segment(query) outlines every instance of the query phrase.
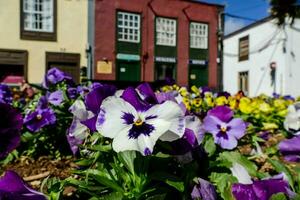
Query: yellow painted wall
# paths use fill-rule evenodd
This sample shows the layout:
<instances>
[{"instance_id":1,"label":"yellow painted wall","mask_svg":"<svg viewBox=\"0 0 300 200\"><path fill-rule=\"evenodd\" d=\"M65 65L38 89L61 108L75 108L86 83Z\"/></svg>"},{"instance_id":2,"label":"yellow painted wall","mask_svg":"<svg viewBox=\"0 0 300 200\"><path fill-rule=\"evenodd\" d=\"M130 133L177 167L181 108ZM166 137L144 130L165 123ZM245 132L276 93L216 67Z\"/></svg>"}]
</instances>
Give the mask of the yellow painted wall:
<instances>
[{"instance_id":1,"label":"yellow painted wall","mask_svg":"<svg viewBox=\"0 0 300 200\"><path fill-rule=\"evenodd\" d=\"M20 0L0 0L0 49L11 49L28 50L28 81L31 83L41 83L45 72L46 61L45 56L46 52L80 53L81 55L80 62L81 60L80 66L87 66L87 59L85 53L85 49L87 42L88 18L88 0L57 0L57 41L53 42L44 41L22 40L20 38Z\"/></svg>"}]
</instances>

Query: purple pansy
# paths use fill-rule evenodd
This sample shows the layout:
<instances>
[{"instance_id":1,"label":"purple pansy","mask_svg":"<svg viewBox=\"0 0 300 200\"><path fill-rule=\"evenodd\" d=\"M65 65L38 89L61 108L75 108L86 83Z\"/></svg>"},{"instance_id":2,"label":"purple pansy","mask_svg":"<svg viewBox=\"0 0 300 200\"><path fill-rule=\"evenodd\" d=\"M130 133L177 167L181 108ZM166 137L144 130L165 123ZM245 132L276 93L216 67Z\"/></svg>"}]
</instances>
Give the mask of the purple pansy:
<instances>
[{"instance_id":1,"label":"purple pansy","mask_svg":"<svg viewBox=\"0 0 300 200\"><path fill-rule=\"evenodd\" d=\"M46 198L43 194L32 189L21 179L18 174L13 171L8 170L10 171L6 171L4 176L0 178L0 199L7 200L46 200Z\"/></svg>"},{"instance_id":2,"label":"purple pansy","mask_svg":"<svg viewBox=\"0 0 300 200\"><path fill-rule=\"evenodd\" d=\"M4 157L16 148L20 142L20 131L22 127L22 116L16 109L12 108L12 106L8 104L2 103L0 103L0 111L2 118L0 121L0 159Z\"/></svg>"},{"instance_id":3,"label":"purple pansy","mask_svg":"<svg viewBox=\"0 0 300 200\"><path fill-rule=\"evenodd\" d=\"M79 96L80 92L79 93L78 88L74 87L69 87L67 90L67 94L70 99L75 99Z\"/></svg>"},{"instance_id":4,"label":"purple pansy","mask_svg":"<svg viewBox=\"0 0 300 200\"><path fill-rule=\"evenodd\" d=\"M282 174L262 180L251 180L251 178L247 171L242 165L235 163L231 169L233 176L234 176L238 179L239 183L236 183L232 185L232 193L234 197L238 200L245 200L243 199L252 200L268 200L273 194L282 193L286 194L287 195L291 195L292 193L290 191L288 182L284 179L284 175Z\"/></svg>"},{"instance_id":5,"label":"purple pansy","mask_svg":"<svg viewBox=\"0 0 300 200\"><path fill-rule=\"evenodd\" d=\"M268 200L273 194L282 193L288 194L288 184L285 180L275 179L269 179L265 180L253 181L253 184L233 184L232 187L232 192L234 196L237 200L245 200L243 199L252 200Z\"/></svg>"},{"instance_id":6,"label":"purple pansy","mask_svg":"<svg viewBox=\"0 0 300 200\"><path fill-rule=\"evenodd\" d=\"M7 85L1 84L0 85L0 103L6 103L11 104L13 99L12 96L12 94L9 87Z\"/></svg>"},{"instance_id":7,"label":"purple pansy","mask_svg":"<svg viewBox=\"0 0 300 200\"><path fill-rule=\"evenodd\" d=\"M36 110L29 113L25 116L24 120L24 124L30 131L34 132L38 132L42 128L48 125L51 125L55 123L56 121L56 117L54 111L51 109L50 108L42 109L37 108Z\"/></svg>"},{"instance_id":8,"label":"purple pansy","mask_svg":"<svg viewBox=\"0 0 300 200\"><path fill-rule=\"evenodd\" d=\"M85 101L86 109L92 112L95 115L92 117L81 121L81 123L85 124L92 132L95 132L96 131L96 127L95 127L97 116L99 112L102 101L109 96L110 96L114 95L116 91L116 87L111 85L107 85L97 84L94 83L92 88L93 88L85 97Z\"/></svg>"},{"instance_id":9,"label":"purple pansy","mask_svg":"<svg viewBox=\"0 0 300 200\"><path fill-rule=\"evenodd\" d=\"M231 96L231 94L225 91L221 92L218 92L216 96L219 97L223 96L227 98Z\"/></svg>"},{"instance_id":10,"label":"purple pansy","mask_svg":"<svg viewBox=\"0 0 300 200\"><path fill-rule=\"evenodd\" d=\"M63 91L59 90L56 91L51 93L50 92L48 99L49 103L53 104L51 105L59 106L64 100L64 96Z\"/></svg>"},{"instance_id":11,"label":"purple pansy","mask_svg":"<svg viewBox=\"0 0 300 200\"><path fill-rule=\"evenodd\" d=\"M167 101L162 104L151 105L141 99L139 95L132 87L124 91L121 98L114 96L109 97L104 100L100 108L100 111L97 120L96 127L99 133L106 137L113 138L112 148L117 152L129 150L134 150L139 151L144 155L148 155L152 153L155 144L158 139L165 141L173 141L182 137L184 133L185 125L182 112L180 108L175 102Z\"/></svg>"},{"instance_id":12,"label":"purple pansy","mask_svg":"<svg viewBox=\"0 0 300 200\"><path fill-rule=\"evenodd\" d=\"M52 85L56 84L65 80L71 82L72 82L72 77L68 75L62 71L56 68L52 68L48 70L46 75L45 76L44 80L42 84L44 88L48 88L51 84Z\"/></svg>"},{"instance_id":13,"label":"purple pansy","mask_svg":"<svg viewBox=\"0 0 300 200\"><path fill-rule=\"evenodd\" d=\"M193 200L199 199L206 200L216 200L217 198L217 196L215 188L211 183L203 179L199 178L197 178L196 182L197 182L192 191L191 196Z\"/></svg>"},{"instance_id":14,"label":"purple pansy","mask_svg":"<svg viewBox=\"0 0 300 200\"><path fill-rule=\"evenodd\" d=\"M293 162L300 162L300 135L297 135L290 139L286 139L280 142L278 146L279 150L284 157L285 160Z\"/></svg>"},{"instance_id":15,"label":"purple pansy","mask_svg":"<svg viewBox=\"0 0 300 200\"><path fill-rule=\"evenodd\" d=\"M233 118L233 112L229 107L225 106L217 106L209 111L204 119L203 128L205 131L212 134L214 138L215 143L220 145L223 149L232 149L236 147L237 145L237 140L241 138L245 135L246 125L244 121L242 119L238 118Z\"/></svg>"},{"instance_id":16,"label":"purple pansy","mask_svg":"<svg viewBox=\"0 0 300 200\"><path fill-rule=\"evenodd\" d=\"M185 154L186 153L192 150L198 146L202 141L204 136L204 133L202 129L202 125L201 122L197 116L193 115L188 115L186 116L185 117L185 131L183 137L171 143L172 148L173 146L172 154L179 155Z\"/></svg>"}]
</instances>

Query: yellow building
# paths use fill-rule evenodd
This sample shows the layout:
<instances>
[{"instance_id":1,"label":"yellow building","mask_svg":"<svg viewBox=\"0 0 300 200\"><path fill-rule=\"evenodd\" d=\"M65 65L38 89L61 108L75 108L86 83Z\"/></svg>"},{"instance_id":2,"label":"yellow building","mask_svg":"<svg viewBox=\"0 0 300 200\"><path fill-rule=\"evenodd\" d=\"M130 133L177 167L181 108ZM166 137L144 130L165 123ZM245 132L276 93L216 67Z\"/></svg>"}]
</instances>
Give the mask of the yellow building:
<instances>
[{"instance_id":1,"label":"yellow building","mask_svg":"<svg viewBox=\"0 0 300 200\"><path fill-rule=\"evenodd\" d=\"M46 70L53 67L57 67L73 76L77 83L80 77L80 67L87 66L86 50L88 33L88 0L0 0L0 82L8 82L12 79L17 80L23 79L31 83L41 83Z\"/></svg>"}]
</instances>

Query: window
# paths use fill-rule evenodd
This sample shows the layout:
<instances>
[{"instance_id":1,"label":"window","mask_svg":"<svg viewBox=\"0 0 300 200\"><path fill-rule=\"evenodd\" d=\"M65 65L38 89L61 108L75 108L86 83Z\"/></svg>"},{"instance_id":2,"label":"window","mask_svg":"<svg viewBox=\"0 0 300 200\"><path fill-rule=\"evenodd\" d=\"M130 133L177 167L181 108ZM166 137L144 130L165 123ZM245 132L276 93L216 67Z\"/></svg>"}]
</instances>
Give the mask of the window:
<instances>
[{"instance_id":1,"label":"window","mask_svg":"<svg viewBox=\"0 0 300 200\"><path fill-rule=\"evenodd\" d=\"M248 80L249 82L248 77L248 71L244 72L239 72L238 77L238 85L239 91L242 91L246 94L244 95L249 95L249 90L248 86L249 88Z\"/></svg>"},{"instance_id":2,"label":"window","mask_svg":"<svg viewBox=\"0 0 300 200\"><path fill-rule=\"evenodd\" d=\"M192 22L190 24L190 48L203 49L207 49L208 47L208 26L207 24Z\"/></svg>"},{"instance_id":3,"label":"window","mask_svg":"<svg viewBox=\"0 0 300 200\"><path fill-rule=\"evenodd\" d=\"M160 17L156 18L156 43L157 45L172 46L176 46L176 20L165 18Z\"/></svg>"},{"instance_id":4,"label":"window","mask_svg":"<svg viewBox=\"0 0 300 200\"><path fill-rule=\"evenodd\" d=\"M248 60L249 58L249 36L245 36L245 37L239 39L239 61L241 61Z\"/></svg>"},{"instance_id":5,"label":"window","mask_svg":"<svg viewBox=\"0 0 300 200\"><path fill-rule=\"evenodd\" d=\"M21 0L21 39L46 40L56 40L56 0Z\"/></svg>"},{"instance_id":6,"label":"window","mask_svg":"<svg viewBox=\"0 0 300 200\"><path fill-rule=\"evenodd\" d=\"M25 0L23 1L24 5L23 9L24 15L24 30L31 31L52 32L53 32L53 0Z\"/></svg>"},{"instance_id":7,"label":"window","mask_svg":"<svg viewBox=\"0 0 300 200\"><path fill-rule=\"evenodd\" d=\"M118 41L131 42L135 43L139 43L140 41L140 16L141 15L137 14L122 12L118 12L117 24L118 30Z\"/></svg>"}]
</instances>

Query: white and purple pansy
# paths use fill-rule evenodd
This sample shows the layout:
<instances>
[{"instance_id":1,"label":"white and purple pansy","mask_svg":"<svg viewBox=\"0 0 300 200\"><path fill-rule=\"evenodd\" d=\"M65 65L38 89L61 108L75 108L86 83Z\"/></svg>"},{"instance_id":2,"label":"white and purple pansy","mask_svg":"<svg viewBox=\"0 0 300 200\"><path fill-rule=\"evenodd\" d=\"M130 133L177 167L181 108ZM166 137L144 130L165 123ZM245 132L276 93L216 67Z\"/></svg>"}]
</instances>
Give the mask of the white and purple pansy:
<instances>
[{"instance_id":1,"label":"white and purple pansy","mask_svg":"<svg viewBox=\"0 0 300 200\"><path fill-rule=\"evenodd\" d=\"M246 124L245 123L242 119L238 118L233 118L233 111L227 106L217 106L209 111L204 119L203 126L204 130L207 132L212 134L214 138L215 143L220 145L223 149L232 149L236 147L237 145L237 140L241 138L245 135L246 128Z\"/></svg>"},{"instance_id":2,"label":"white and purple pansy","mask_svg":"<svg viewBox=\"0 0 300 200\"><path fill-rule=\"evenodd\" d=\"M184 117L180 107L176 103L169 101L159 104L152 105L142 100L134 88L128 88L123 93L121 98L114 96L109 97L104 100L101 106L96 125L97 130L104 136L113 139L112 147L117 152L132 150L140 151L144 155L148 155L152 153L155 144L158 139L165 141L172 141L180 138L183 136L185 128Z\"/></svg>"},{"instance_id":3,"label":"white and purple pansy","mask_svg":"<svg viewBox=\"0 0 300 200\"><path fill-rule=\"evenodd\" d=\"M85 121L94 117L94 114L90 111L87 110L85 105L83 101L81 100L76 100L73 104L69 109L70 112L74 115L72 123L70 127L67 131L67 139L73 153L74 154L76 154L78 150L78 145L82 144L85 139L86 139L90 132L90 130L87 126L82 123L81 122L81 121Z\"/></svg>"}]
</instances>

